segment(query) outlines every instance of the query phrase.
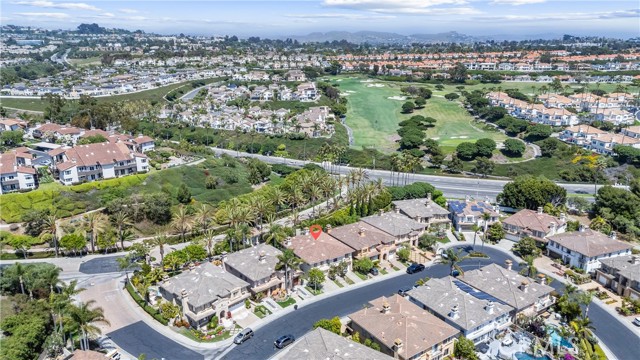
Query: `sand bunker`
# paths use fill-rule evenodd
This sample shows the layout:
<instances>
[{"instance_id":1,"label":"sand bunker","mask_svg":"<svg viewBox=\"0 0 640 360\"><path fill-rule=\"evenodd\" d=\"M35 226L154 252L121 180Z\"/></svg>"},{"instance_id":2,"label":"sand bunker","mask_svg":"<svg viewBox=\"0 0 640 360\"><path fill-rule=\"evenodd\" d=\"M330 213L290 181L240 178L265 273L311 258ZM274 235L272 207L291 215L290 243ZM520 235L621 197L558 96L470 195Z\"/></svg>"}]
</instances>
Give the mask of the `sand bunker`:
<instances>
[{"instance_id":1,"label":"sand bunker","mask_svg":"<svg viewBox=\"0 0 640 360\"><path fill-rule=\"evenodd\" d=\"M385 85L377 83L375 84L368 84L367 87L374 87L378 88L386 86Z\"/></svg>"},{"instance_id":2,"label":"sand bunker","mask_svg":"<svg viewBox=\"0 0 640 360\"><path fill-rule=\"evenodd\" d=\"M406 97L402 96L391 96L393 97L388 97L388 99L392 100L396 100L403 101L407 99Z\"/></svg>"},{"instance_id":3,"label":"sand bunker","mask_svg":"<svg viewBox=\"0 0 640 360\"><path fill-rule=\"evenodd\" d=\"M374 81L370 79L365 80L359 81L362 83L370 83Z\"/></svg>"}]
</instances>

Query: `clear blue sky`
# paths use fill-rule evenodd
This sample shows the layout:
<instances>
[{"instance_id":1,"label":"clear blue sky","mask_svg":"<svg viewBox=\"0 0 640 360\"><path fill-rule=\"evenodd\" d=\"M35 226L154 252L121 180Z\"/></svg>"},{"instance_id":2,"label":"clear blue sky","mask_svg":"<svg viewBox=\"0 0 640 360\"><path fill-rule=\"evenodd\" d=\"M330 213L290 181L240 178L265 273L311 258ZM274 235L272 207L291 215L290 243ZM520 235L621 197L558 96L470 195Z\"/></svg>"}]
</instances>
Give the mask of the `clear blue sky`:
<instances>
[{"instance_id":1,"label":"clear blue sky","mask_svg":"<svg viewBox=\"0 0 640 360\"><path fill-rule=\"evenodd\" d=\"M363 30L395 32L405 34L456 31L472 35L569 33L579 35L598 35L628 37L640 36L640 0L593 0L589 1L557 0L379 0L227 1L206 0L200 1L83 1L61 0L2 0L0 6L0 20L2 24L28 25L56 29L72 29L81 23L97 23L103 26L164 33L181 33L211 35L235 34L242 36L255 36L268 37L305 34L316 31L358 31Z\"/></svg>"}]
</instances>

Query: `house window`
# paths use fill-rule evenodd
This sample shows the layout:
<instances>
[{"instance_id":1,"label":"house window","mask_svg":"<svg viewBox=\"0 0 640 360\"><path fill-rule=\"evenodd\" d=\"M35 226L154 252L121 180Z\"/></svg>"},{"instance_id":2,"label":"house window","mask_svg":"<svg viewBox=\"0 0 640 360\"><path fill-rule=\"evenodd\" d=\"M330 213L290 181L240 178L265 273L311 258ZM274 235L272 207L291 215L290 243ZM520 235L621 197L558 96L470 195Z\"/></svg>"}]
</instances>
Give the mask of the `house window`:
<instances>
[{"instance_id":1,"label":"house window","mask_svg":"<svg viewBox=\"0 0 640 360\"><path fill-rule=\"evenodd\" d=\"M65 170L65 175L70 175L71 174L71 170L67 170L66 172Z\"/></svg>"}]
</instances>

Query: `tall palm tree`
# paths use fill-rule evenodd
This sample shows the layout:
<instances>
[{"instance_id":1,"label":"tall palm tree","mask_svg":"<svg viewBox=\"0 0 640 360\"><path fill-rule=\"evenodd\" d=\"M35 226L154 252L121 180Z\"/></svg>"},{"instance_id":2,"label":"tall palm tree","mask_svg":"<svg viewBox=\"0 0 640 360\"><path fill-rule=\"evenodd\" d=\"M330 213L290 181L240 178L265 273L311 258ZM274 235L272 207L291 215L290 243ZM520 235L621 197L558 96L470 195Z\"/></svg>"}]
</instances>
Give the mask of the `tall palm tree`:
<instances>
[{"instance_id":1,"label":"tall palm tree","mask_svg":"<svg viewBox=\"0 0 640 360\"><path fill-rule=\"evenodd\" d=\"M184 205L180 205L180 206L174 214L173 219L171 223L171 227L178 231L181 237L181 241L184 242L186 233L190 231L193 226L193 222L187 211L187 209Z\"/></svg>"},{"instance_id":2,"label":"tall palm tree","mask_svg":"<svg viewBox=\"0 0 640 360\"><path fill-rule=\"evenodd\" d=\"M270 226L265 239L265 242L279 249L282 245L282 243L288 235L286 231L285 227L279 224L274 224Z\"/></svg>"},{"instance_id":3,"label":"tall palm tree","mask_svg":"<svg viewBox=\"0 0 640 360\"><path fill-rule=\"evenodd\" d=\"M276 208L276 212L280 210L280 207L286 204L287 200L287 194L279 187L271 187L269 192L268 195L269 200L274 204Z\"/></svg>"},{"instance_id":4,"label":"tall palm tree","mask_svg":"<svg viewBox=\"0 0 640 360\"><path fill-rule=\"evenodd\" d=\"M476 224L475 224L471 226L474 233L473 246L474 251L476 251L476 240L478 233L481 229L481 227Z\"/></svg>"},{"instance_id":5,"label":"tall palm tree","mask_svg":"<svg viewBox=\"0 0 640 360\"><path fill-rule=\"evenodd\" d=\"M445 264L449 266L450 270L450 274L453 274L456 269L460 274L464 273L463 269L459 266L459 263L469 258L469 256L462 255L463 249L456 250L452 248L448 248L441 257L438 261L439 264Z\"/></svg>"},{"instance_id":6,"label":"tall palm tree","mask_svg":"<svg viewBox=\"0 0 640 360\"><path fill-rule=\"evenodd\" d=\"M159 234L161 235L157 235L152 238L145 241L150 247L157 247L159 248L160 258L161 256L160 264L163 264L164 260L165 246L169 244L169 240L167 236L164 234Z\"/></svg>"},{"instance_id":7,"label":"tall palm tree","mask_svg":"<svg viewBox=\"0 0 640 360\"><path fill-rule=\"evenodd\" d=\"M49 285L50 295L54 293L60 281L59 277L62 269L58 267L54 267L52 268L47 268L45 272L40 274L40 280L45 284Z\"/></svg>"},{"instance_id":8,"label":"tall palm tree","mask_svg":"<svg viewBox=\"0 0 640 360\"><path fill-rule=\"evenodd\" d=\"M212 212L211 207L203 203L198 208L196 212L195 218L195 222L200 226L203 234L207 231L211 223Z\"/></svg>"},{"instance_id":9,"label":"tall palm tree","mask_svg":"<svg viewBox=\"0 0 640 360\"><path fill-rule=\"evenodd\" d=\"M54 243L55 256L58 257L59 253L58 234L57 233L58 229L57 224L58 219L55 212L48 215L44 218L42 231L41 235L48 234L52 235L53 245Z\"/></svg>"},{"instance_id":10,"label":"tall palm tree","mask_svg":"<svg viewBox=\"0 0 640 360\"><path fill-rule=\"evenodd\" d=\"M597 183L598 175L602 173L608 166L607 165L607 161L603 156L599 156L596 160L595 164L593 165L596 172L594 172L594 190L597 195Z\"/></svg>"},{"instance_id":11,"label":"tall palm tree","mask_svg":"<svg viewBox=\"0 0 640 360\"><path fill-rule=\"evenodd\" d=\"M213 230L207 230L203 235L199 242L207 251L208 257L210 260L212 256L212 251L215 244L215 234Z\"/></svg>"},{"instance_id":12,"label":"tall palm tree","mask_svg":"<svg viewBox=\"0 0 640 360\"><path fill-rule=\"evenodd\" d=\"M314 184L309 189L308 193L310 197L310 200L312 204L312 212L314 219L315 217L315 203L322 195L322 191L320 187Z\"/></svg>"},{"instance_id":13,"label":"tall palm tree","mask_svg":"<svg viewBox=\"0 0 640 360\"><path fill-rule=\"evenodd\" d=\"M290 289L291 282L290 279L290 271L298 267L302 262L294 253L291 249L285 249L282 254L277 256L278 262L276 265L276 270L284 269L285 273L285 289Z\"/></svg>"},{"instance_id":14,"label":"tall palm tree","mask_svg":"<svg viewBox=\"0 0 640 360\"><path fill-rule=\"evenodd\" d=\"M488 228L488 223L491 218L491 214L486 212L485 211L482 215L483 225L483 232L482 243L483 247L486 240L486 236Z\"/></svg>"},{"instance_id":15,"label":"tall palm tree","mask_svg":"<svg viewBox=\"0 0 640 360\"><path fill-rule=\"evenodd\" d=\"M531 255L527 255L524 259L525 261L520 264L522 268L519 273L528 277L533 278L537 275L537 270L534 264L535 257Z\"/></svg>"},{"instance_id":16,"label":"tall palm tree","mask_svg":"<svg viewBox=\"0 0 640 360\"><path fill-rule=\"evenodd\" d=\"M131 220L128 214L123 211L118 211L111 217L111 221L115 227L117 231L118 236L121 246L122 250L124 250L124 231L128 226L132 225Z\"/></svg>"},{"instance_id":17,"label":"tall palm tree","mask_svg":"<svg viewBox=\"0 0 640 360\"><path fill-rule=\"evenodd\" d=\"M103 214L99 212L95 211L87 214L83 218L87 230L90 234L90 238L91 252L95 252L95 244L98 234L104 231L106 227L108 221L107 217Z\"/></svg>"},{"instance_id":18,"label":"tall palm tree","mask_svg":"<svg viewBox=\"0 0 640 360\"><path fill-rule=\"evenodd\" d=\"M593 293L588 291L583 291L576 294L576 299L578 303L584 306L584 311L582 316L587 317L589 311L589 307L593 299Z\"/></svg>"},{"instance_id":19,"label":"tall palm tree","mask_svg":"<svg viewBox=\"0 0 640 360\"><path fill-rule=\"evenodd\" d=\"M249 207L253 209L258 220L256 224L259 229L262 229L263 219L264 221L265 216L273 211L272 203L269 199L263 196L259 196L257 197L253 197Z\"/></svg>"},{"instance_id":20,"label":"tall palm tree","mask_svg":"<svg viewBox=\"0 0 640 360\"><path fill-rule=\"evenodd\" d=\"M25 268L20 262L16 262L14 266L15 271L19 281L21 293L24 295L25 294L24 281L24 277L26 273L26 269Z\"/></svg>"},{"instance_id":21,"label":"tall palm tree","mask_svg":"<svg viewBox=\"0 0 640 360\"><path fill-rule=\"evenodd\" d=\"M110 322L104 317L104 310L100 307L94 307L95 300L91 300L84 303L80 303L79 305L71 305L69 312L69 317L73 324L77 326L81 336L81 350L89 350L89 336L98 335L102 333L100 329L96 324L101 324L110 325Z\"/></svg>"},{"instance_id":22,"label":"tall palm tree","mask_svg":"<svg viewBox=\"0 0 640 360\"><path fill-rule=\"evenodd\" d=\"M77 280L73 280L68 284L62 282L59 286L59 293L54 294L53 299L53 306L57 312L59 330L63 337L63 339L66 339L66 334L64 328L65 317L64 315L71 304L74 296L85 290L85 288L77 287Z\"/></svg>"}]
</instances>

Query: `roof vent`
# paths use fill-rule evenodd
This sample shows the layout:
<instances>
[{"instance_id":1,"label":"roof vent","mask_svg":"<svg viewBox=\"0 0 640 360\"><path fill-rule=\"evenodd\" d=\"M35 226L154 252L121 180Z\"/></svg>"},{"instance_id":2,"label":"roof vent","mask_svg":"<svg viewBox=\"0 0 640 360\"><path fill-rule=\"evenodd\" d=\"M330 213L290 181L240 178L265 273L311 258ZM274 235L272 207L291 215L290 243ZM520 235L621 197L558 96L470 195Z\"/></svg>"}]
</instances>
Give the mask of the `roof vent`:
<instances>
[{"instance_id":1,"label":"roof vent","mask_svg":"<svg viewBox=\"0 0 640 360\"><path fill-rule=\"evenodd\" d=\"M543 207L539 206L537 209L537 213L539 214L543 214Z\"/></svg>"},{"instance_id":2,"label":"roof vent","mask_svg":"<svg viewBox=\"0 0 640 360\"><path fill-rule=\"evenodd\" d=\"M512 270L512 264L513 264L512 260L507 259L505 262L505 268L508 270Z\"/></svg>"},{"instance_id":3,"label":"roof vent","mask_svg":"<svg viewBox=\"0 0 640 360\"><path fill-rule=\"evenodd\" d=\"M611 231L609 235L610 238L612 239L616 239L617 237L617 235L615 231Z\"/></svg>"},{"instance_id":4,"label":"roof vent","mask_svg":"<svg viewBox=\"0 0 640 360\"><path fill-rule=\"evenodd\" d=\"M520 285L519 287L522 292L526 293L528 292L529 282L525 280L523 280Z\"/></svg>"},{"instance_id":5,"label":"roof vent","mask_svg":"<svg viewBox=\"0 0 640 360\"><path fill-rule=\"evenodd\" d=\"M382 311L380 311L384 314L386 314L390 312L390 304L385 300L382 305Z\"/></svg>"},{"instance_id":6,"label":"roof vent","mask_svg":"<svg viewBox=\"0 0 640 360\"><path fill-rule=\"evenodd\" d=\"M266 255L264 251L260 251L259 256L259 262L261 263L265 263L266 261Z\"/></svg>"}]
</instances>

